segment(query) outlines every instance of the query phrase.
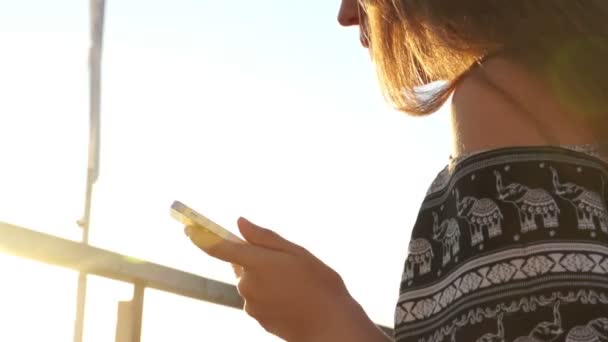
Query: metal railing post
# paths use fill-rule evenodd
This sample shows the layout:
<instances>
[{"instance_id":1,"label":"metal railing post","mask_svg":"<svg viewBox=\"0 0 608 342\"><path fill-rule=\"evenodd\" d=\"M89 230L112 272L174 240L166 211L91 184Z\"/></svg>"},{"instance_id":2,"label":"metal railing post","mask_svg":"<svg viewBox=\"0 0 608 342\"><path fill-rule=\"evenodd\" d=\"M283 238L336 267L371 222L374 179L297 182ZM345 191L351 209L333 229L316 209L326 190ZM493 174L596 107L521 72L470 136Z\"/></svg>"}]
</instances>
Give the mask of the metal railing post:
<instances>
[{"instance_id":1,"label":"metal railing post","mask_svg":"<svg viewBox=\"0 0 608 342\"><path fill-rule=\"evenodd\" d=\"M136 282L134 285L134 290L133 299L130 301L119 301L115 342L141 342L141 336L143 317L143 310L145 287L142 282Z\"/></svg>"},{"instance_id":2,"label":"metal railing post","mask_svg":"<svg viewBox=\"0 0 608 342\"><path fill-rule=\"evenodd\" d=\"M82 244L88 244L89 238L90 215L92 198L93 186L97 180L99 173L100 127L101 81L101 62L103 35L103 29L105 9L105 0L90 0L90 33L89 62L89 90L90 94L89 103L89 113L90 117L88 162L84 214L82 218L78 223L82 230ZM87 284L87 273L80 271L78 279L76 314L73 339L74 342L82 342L83 335Z\"/></svg>"}]
</instances>

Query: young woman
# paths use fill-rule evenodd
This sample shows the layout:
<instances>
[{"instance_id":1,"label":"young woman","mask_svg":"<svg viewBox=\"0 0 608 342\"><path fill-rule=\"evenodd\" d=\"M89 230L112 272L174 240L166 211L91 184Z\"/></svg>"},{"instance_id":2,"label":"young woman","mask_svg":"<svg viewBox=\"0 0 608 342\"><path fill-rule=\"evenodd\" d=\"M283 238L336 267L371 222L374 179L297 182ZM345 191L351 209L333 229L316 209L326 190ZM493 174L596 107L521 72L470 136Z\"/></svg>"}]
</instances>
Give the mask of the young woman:
<instances>
[{"instance_id":1,"label":"young woman","mask_svg":"<svg viewBox=\"0 0 608 342\"><path fill-rule=\"evenodd\" d=\"M461 0L457 1L435 0L343 0L338 20L343 26L360 25L362 44L369 49L387 98L400 110L413 115L429 114L451 100L453 137L452 156L428 190L412 234L395 313L394 341L608 341L608 23L608 2L603 0ZM245 310L271 332L289 341L388 341L392 339L382 334L348 293L339 276L303 248L241 218L237 224L249 245L243 246L217 241L197 230L186 228L187 234L205 253L243 267L238 286L245 301Z\"/></svg>"}]
</instances>

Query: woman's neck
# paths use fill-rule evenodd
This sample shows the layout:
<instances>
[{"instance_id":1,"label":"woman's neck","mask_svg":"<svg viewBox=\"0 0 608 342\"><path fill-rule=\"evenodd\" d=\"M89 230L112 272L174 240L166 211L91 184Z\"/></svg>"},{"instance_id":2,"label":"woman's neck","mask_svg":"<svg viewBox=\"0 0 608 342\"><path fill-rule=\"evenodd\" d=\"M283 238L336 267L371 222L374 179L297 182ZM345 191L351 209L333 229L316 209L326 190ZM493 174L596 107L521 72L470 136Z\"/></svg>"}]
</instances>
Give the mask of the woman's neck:
<instances>
[{"instance_id":1,"label":"woman's neck","mask_svg":"<svg viewBox=\"0 0 608 342\"><path fill-rule=\"evenodd\" d=\"M501 57L494 57L486 61L461 80L452 97L452 112L451 116L453 137L452 156L458 156L484 150L509 146L548 145L572 145L593 144L597 142L590 138L590 130L576 114L565 109L551 93L550 87L523 68Z\"/></svg>"}]
</instances>

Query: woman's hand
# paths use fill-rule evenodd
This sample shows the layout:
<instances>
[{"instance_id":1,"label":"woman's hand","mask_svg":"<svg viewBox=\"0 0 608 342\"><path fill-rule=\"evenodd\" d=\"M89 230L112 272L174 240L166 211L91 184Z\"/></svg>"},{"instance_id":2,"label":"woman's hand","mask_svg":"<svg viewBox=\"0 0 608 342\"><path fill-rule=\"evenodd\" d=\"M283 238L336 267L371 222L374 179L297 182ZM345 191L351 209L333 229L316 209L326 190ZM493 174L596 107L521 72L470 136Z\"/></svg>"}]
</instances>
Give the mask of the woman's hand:
<instances>
[{"instance_id":1,"label":"woman's hand","mask_svg":"<svg viewBox=\"0 0 608 342\"><path fill-rule=\"evenodd\" d=\"M388 339L379 331L349 294L340 276L330 268L305 249L283 238L274 232L257 226L242 218L238 222L239 229L248 244L241 244L220 239L200 229L186 227L186 233L197 246L211 256L242 267L237 289L245 301L244 310L255 319L268 331L288 341L387 341Z\"/></svg>"}]
</instances>

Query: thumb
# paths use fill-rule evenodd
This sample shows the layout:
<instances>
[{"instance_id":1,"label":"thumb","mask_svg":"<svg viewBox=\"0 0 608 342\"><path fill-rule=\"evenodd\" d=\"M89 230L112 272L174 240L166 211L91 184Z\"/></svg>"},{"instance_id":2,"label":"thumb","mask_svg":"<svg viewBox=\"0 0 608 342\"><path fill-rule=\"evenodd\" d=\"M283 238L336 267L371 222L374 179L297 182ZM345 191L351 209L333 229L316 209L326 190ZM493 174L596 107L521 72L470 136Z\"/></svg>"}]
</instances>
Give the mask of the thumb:
<instances>
[{"instance_id":1,"label":"thumb","mask_svg":"<svg viewBox=\"0 0 608 342\"><path fill-rule=\"evenodd\" d=\"M279 251L290 252L294 251L298 246L282 237L274 231L261 227L242 217L238 219L237 224L242 235L248 243L262 247Z\"/></svg>"}]
</instances>

